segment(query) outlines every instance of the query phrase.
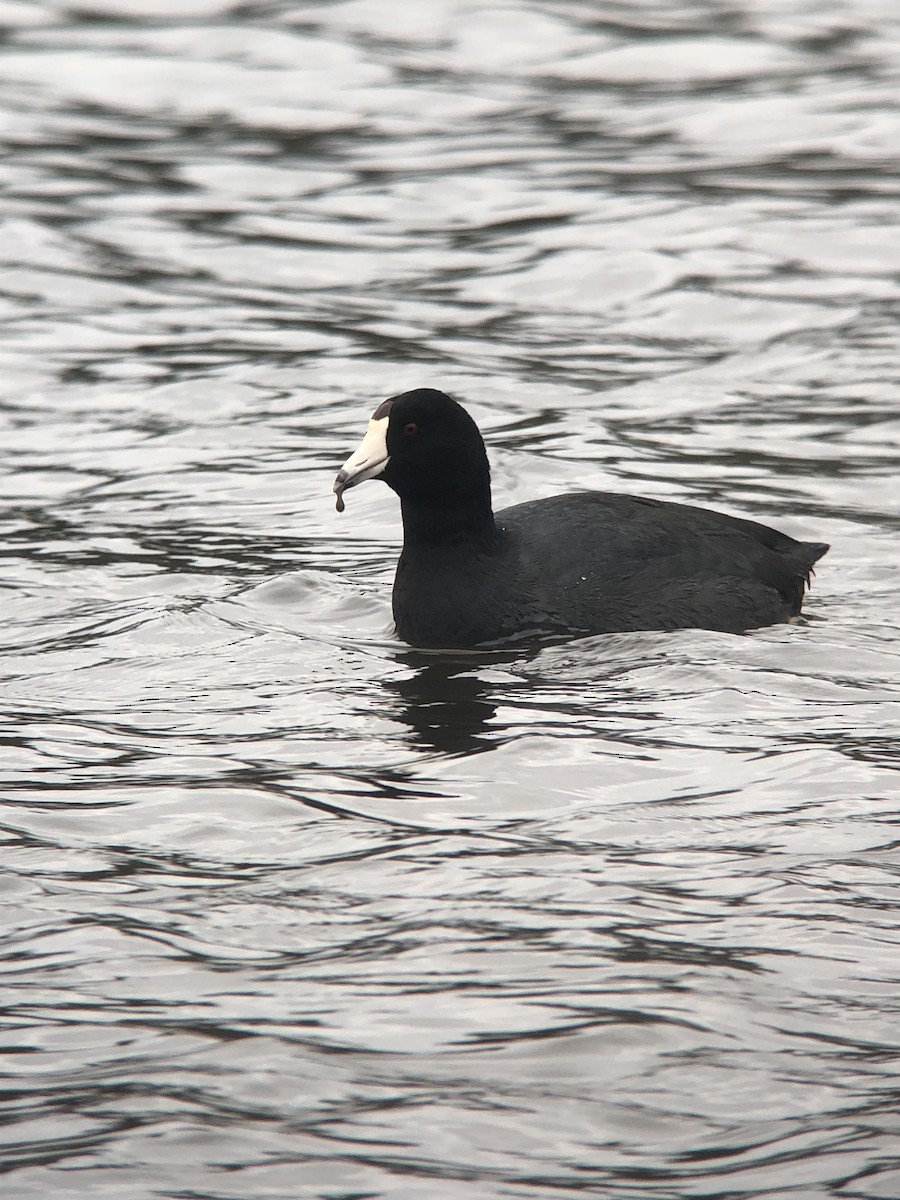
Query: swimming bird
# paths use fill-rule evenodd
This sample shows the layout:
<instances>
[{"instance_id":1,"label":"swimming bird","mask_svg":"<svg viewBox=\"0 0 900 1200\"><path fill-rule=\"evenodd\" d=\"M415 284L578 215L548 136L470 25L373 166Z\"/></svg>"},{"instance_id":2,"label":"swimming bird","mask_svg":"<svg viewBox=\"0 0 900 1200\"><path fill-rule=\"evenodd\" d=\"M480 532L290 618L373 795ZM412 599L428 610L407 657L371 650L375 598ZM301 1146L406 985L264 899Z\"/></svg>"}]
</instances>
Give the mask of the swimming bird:
<instances>
[{"instance_id":1,"label":"swimming bird","mask_svg":"<svg viewBox=\"0 0 900 1200\"><path fill-rule=\"evenodd\" d=\"M386 482L400 498L404 538L393 588L393 613L398 637L416 647L466 648L528 635L570 638L612 632L698 628L736 633L788 620L799 614L814 563L830 548L825 543L797 541L765 525L702 508L624 494L592 491L567 494L521 503L493 513L488 456L478 426L462 406L441 391L423 387L387 399L375 409L362 442L337 475L334 487L338 512L344 511L343 493L368 479Z\"/></svg>"}]
</instances>

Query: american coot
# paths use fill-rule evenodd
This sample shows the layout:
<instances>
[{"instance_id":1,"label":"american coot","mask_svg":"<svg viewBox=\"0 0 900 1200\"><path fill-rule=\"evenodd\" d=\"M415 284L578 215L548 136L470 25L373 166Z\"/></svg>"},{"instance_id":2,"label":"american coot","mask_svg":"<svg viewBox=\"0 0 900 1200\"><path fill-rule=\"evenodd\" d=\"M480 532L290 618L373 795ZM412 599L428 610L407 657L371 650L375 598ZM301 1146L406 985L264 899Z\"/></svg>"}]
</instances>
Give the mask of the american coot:
<instances>
[{"instance_id":1,"label":"american coot","mask_svg":"<svg viewBox=\"0 0 900 1200\"><path fill-rule=\"evenodd\" d=\"M612 493L585 492L555 496L492 512L489 465L482 437L474 421L458 403L438 390L420 388L386 400L375 410L362 443L335 478L338 511L343 511L343 492L365 480L379 477L400 497L404 538L393 589L393 612L399 636L414 646L460 648L528 634L574 637L613 632L697 627L734 633L783 621L799 613L812 566L829 549L826 544L800 542L758 523L687 505Z\"/></svg>"}]
</instances>

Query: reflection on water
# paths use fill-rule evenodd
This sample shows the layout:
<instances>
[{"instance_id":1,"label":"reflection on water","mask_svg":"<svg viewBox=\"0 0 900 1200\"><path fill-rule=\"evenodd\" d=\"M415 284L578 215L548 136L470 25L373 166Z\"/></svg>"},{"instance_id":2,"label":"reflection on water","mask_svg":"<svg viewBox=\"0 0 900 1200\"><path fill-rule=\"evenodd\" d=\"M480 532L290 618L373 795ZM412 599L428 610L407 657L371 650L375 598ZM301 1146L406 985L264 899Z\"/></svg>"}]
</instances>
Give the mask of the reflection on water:
<instances>
[{"instance_id":1,"label":"reflection on water","mask_svg":"<svg viewBox=\"0 0 900 1200\"><path fill-rule=\"evenodd\" d=\"M398 701L396 716L409 727L417 746L449 754L475 753L490 748L488 735L497 704L491 701L487 684L474 673L466 670L466 663L438 660L421 665L405 678L387 680L384 684L385 693ZM399 661L414 659L413 654L402 654Z\"/></svg>"},{"instance_id":2,"label":"reflection on water","mask_svg":"<svg viewBox=\"0 0 900 1200\"><path fill-rule=\"evenodd\" d=\"M888 0L723 4L350 0L322 5L94 0L88 5L2 3L1 540L4 565L2 792L6 1193L16 1197L507 1197L896 1197L900 1192L896 1107L897 535L898 82L900 24ZM706 633L628 635L470 655L423 654L397 644L390 630L389 586L399 547L399 511L385 488L359 489L338 519L329 487L378 399L426 383L460 395L487 434L499 506L575 488L607 487L718 507L830 542L802 624L735 637Z\"/></svg>"}]
</instances>

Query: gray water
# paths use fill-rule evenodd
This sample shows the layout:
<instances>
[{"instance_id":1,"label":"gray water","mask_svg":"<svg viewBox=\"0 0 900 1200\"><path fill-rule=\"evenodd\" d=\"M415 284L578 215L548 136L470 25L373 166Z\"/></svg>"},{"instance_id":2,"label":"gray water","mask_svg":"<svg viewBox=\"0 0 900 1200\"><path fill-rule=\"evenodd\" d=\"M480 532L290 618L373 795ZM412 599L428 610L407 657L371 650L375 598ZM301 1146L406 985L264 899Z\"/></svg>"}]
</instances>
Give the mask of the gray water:
<instances>
[{"instance_id":1,"label":"gray water","mask_svg":"<svg viewBox=\"0 0 900 1200\"><path fill-rule=\"evenodd\" d=\"M898 873L900 407L897 386L900 247L900 13L894 0L557 0L360 0L322 5L201 0L0 0L2 542L4 1197L206 1200L599 1198L612 1200L894 1198L900 1195ZM695 631L596 638L532 652L454 656L410 652L390 632L389 586L401 536L397 501L381 484L359 488L338 517L330 484L381 398L419 384L443 387L467 403L489 439L499 506L586 485L709 504L833 546L817 573L804 622L737 637Z\"/></svg>"}]
</instances>

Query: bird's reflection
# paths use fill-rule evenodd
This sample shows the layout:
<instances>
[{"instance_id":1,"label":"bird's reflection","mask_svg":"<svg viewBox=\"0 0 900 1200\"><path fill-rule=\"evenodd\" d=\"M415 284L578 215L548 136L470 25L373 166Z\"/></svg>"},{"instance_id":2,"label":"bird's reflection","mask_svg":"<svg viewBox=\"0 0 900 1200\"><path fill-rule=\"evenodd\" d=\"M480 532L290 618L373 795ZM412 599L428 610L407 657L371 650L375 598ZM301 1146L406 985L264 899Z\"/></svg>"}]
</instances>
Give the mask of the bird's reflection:
<instances>
[{"instance_id":1,"label":"bird's reflection","mask_svg":"<svg viewBox=\"0 0 900 1200\"><path fill-rule=\"evenodd\" d=\"M544 694L539 704L548 721L589 728L607 738L646 746L646 730L662 719L655 703L636 704L636 691L628 680L636 671L657 669L661 663L674 663L672 634L607 634L572 642L547 639L500 649L479 649L471 652L407 650L398 654L396 660L412 670L408 678L383 680L381 686L390 697L391 716L408 726L418 746L448 754L471 754L491 749L510 736L509 719L497 719L497 708L510 702L521 709L523 702L529 705L536 680L552 678L553 700Z\"/></svg>"},{"instance_id":2,"label":"bird's reflection","mask_svg":"<svg viewBox=\"0 0 900 1200\"><path fill-rule=\"evenodd\" d=\"M496 710L490 684L478 676L478 669L485 661L474 655L465 656L431 655L420 652L410 652L399 655L399 660L413 669L409 678L384 681L385 690L400 701L395 715L411 729L418 745L449 754L476 753L490 748L489 729ZM515 656L509 655L502 661L508 661ZM489 660L496 665L497 656Z\"/></svg>"}]
</instances>

